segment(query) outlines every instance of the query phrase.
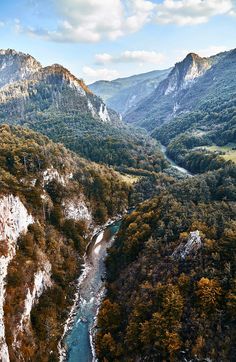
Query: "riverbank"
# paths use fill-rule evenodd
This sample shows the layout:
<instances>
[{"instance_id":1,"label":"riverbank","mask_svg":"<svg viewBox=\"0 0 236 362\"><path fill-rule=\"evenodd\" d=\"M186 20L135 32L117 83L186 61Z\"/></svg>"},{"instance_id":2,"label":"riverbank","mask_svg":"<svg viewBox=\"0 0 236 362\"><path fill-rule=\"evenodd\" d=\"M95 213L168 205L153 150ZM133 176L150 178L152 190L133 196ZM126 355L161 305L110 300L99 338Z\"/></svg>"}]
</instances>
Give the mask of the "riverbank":
<instances>
[{"instance_id":1,"label":"riverbank","mask_svg":"<svg viewBox=\"0 0 236 362\"><path fill-rule=\"evenodd\" d=\"M91 362L94 358L95 353L92 342L93 334L91 330L94 326L94 322L97 315L101 300L104 294L103 286L104 288L103 276L105 272L104 262L106 254L106 248L110 245L122 219L122 215L118 215L117 217L109 220L101 227L96 228L92 235L91 240L88 244L84 258L83 270L77 282L77 291L75 295L74 302L64 328L64 332L58 347L60 362L71 361Z\"/></svg>"},{"instance_id":2,"label":"riverbank","mask_svg":"<svg viewBox=\"0 0 236 362\"><path fill-rule=\"evenodd\" d=\"M171 167L172 167L178 171L179 172L189 177L193 177L193 175L186 169L177 165L174 161L167 156L167 150L166 146L165 146L161 144L161 150L165 157L168 162L170 163Z\"/></svg>"}]
</instances>

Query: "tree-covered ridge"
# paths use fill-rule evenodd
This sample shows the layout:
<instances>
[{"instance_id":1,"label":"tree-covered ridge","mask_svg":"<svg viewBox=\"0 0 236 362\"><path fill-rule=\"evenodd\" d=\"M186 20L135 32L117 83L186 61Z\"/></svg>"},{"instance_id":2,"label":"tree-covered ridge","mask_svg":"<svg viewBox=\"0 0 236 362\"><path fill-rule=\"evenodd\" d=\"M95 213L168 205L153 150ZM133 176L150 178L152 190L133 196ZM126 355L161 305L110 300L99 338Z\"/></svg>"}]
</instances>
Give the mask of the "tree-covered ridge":
<instances>
[{"instance_id":1,"label":"tree-covered ridge","mask_svg":"<svg viewBox=\"0 0 236 362\"><path fill-rule=\"evenodd\" d=\"M112 169L105 166L95 164L79 157L66 149L62 144L56 144L43 135L18 126L1 125L0 131L1 136L0 141L1 152L0 156L1 176L2 186L8 188L15 187L23 190L30 185L33 192L35 184L41 192L44 184L43 177L45 171L55 169L63 180L62 184L66 185L67 181L74 185L83 192L91 204L93 210L97 213L97 206L105 209L105 218L121 211L123 207L127 206L128 200L127 198L130 191L130 186L125 183L120 175ZM126 198L122 197L124 191ZM8 178L13 182L7 182ZM65 192L69 188L65 187ZM122 199L124 203L122 206Z\"/></svg>"},{"instance_id":2,"label":"tree-covered ridge","mask_svg":"<svg viewBox=\"0 0 236 362\"><path fill-rule=\"evenodd\" d=\"M194 60L188 64L188 73L190 78L185 79L186 73L186 62L191 54L186 57L182 62L177 63L167 79L162 82L152 94L126 115L127 122L131 122L152 131L173 119L187 112L204 111L210 110L214 105L220 107L226 102L230 102L235 105L236 84L235 71L236 49L221 54L207 59L211 66L203 74L199 74L195 78L193 68ZM199 59L200 64L206 59Z\"/></svg>"},{"instance_id":3,"label":"tree-covered ridge","mask_svg":"<svg viewBox=\"0 0 236 362\"><path fill-rule=\"evenodd\" d=\"M188 112L181 113L168 122L157 128L153 131L152 135L162 143L166 145L168 155L179 164L187 168L194 173L199 173L221 167L222 160L219 153L210 151L207 146L217 145L222 146L227 145L233 149L236 141L236 97L235 86L236 82L234 69L235 65L235 51L232 51L215 66L206 73L202 80L200 80L189 90L186 102L189 106ZM200 93L202 97L198 103L196 98Z\"/></svg>"},{"instance_id":4,"label":"tree-covered ridge","mask_svg":"<svg viewBox=\"0 0 236 362\"><path fill-rule=\"evenodd\" d=\"M174 361L193 360L234 361L235 352L235 302L236 298L235 271L235 251L236 229L235 221L236 179L236 168L234 164L226 165L220 169L182 181L163 184L161 194L142 204L131 214L126 217L113 247L109 251L107 262L108 291L98 317L96 347L99 360L116 361L132 361L136 360L155 361L169 360Z\"/></svg>"},{"instance_id":5,"label":"tree-covered ridge","mask_svg":"<svg viewBox=\"0 0 236 362\"><path fill-rule=\"evenodd\" d=\"M75 291L74 282L81 272L82 258L91 235L95 226L105 222L108 218L123 212L128 206L131 186L125 183L121 176L110 168L87 161L67 150L62 145L54 143L46 137L40 134L18 126L1 125L0 130L0 198L9 195L18 196L34 219L34 224L30 225L27 234L20 237L16 254L9 266L6 287L6 296L4 305L6 336L11 361L19 361L19 354L23 360L57 361L57 346L63 332L63 324L67 317ZM24 311L28 290L33 289L35 273L46 264L51 265L51 286L45 290L31 311L29 324L25 333L18 333L20 318ZM1 245L1 253L7 253L7 246ZM17 334L17 345L14 339ZM70 212L71 205L74 213Z\"/></svg>"},{"instance_id":6,"label":"tree-covered ridge","mask_svg":"<svg viewBox=\"0 0 236 362\"><path fill-rule=\"evenodd\" d=\"M41 115L38 119L26 122L25 126L36 130L46 135L56 142L61 142L68 148L80 155L95 162L103 163L114 166L125 166L129 168L146 169L152 171L159 171L165 168L167 164L158 146L145 132L125 127L117 128L107 124L102 124L91 118L72 113L65 115L56 111L53 115L48 113Z\"/></svg>"},{"instance_id":7,"label":"tree-covered ridge","mask_svg":"<svg viewBox=\"0 0 236 362\"><path fill-rule=\"evenodd\" d=\"M56 64L50 67L42 68L39 64L39 69L32 69L30 74L24 78L25 71L22 63L28 65L23 54L15 52L12 56L7 53L2 55L7 66L12 62L16 69L17 78L20 74L22 78L11 81L11 74L7 73L9 82L7 84L7 76L0 71L0 80L3 75L6 83L0 89L0 123L24 126L42 133L49 137L54 141L63 143L68 148L82 156L93 161L115 166L122 166L159 171L166 165L158 148L144 133L130 129L123 124L116 112L108 109L101 99L93 94L83 81L78 79L62 66ZM32 58L32 65L36 61Z\"/></svg>"},{"instance_id":8,"label":"tree-covered ridge","mask_svg":"<svg viewBox=\"0 0 236 362\"><path fill-rule=\"evenodd\" d=\"M160 140L163 144L167 145L176 137L186 133L193 137L198 138L200 143L210 144L215 143L218 145L224 145L231 142L235 142L236 138L236 100L230 98L219 104L218 102L204 105L200 110L193 112L189 112L174 118L168 123L157 129L153 132L153 136Z\"/></svg>"},{"instance_id":9,"label":"tree-covered ridge","mask_svg":"<svg viewBox=\"0 0 236 362\"><path fill-rule=\"evenodd\" d=\"M172 121L156 130L153 135L167 146L167 154L179 164L188 169L194 173L200 173L221 167L223 160L219 152L212 152L207 146L217 145L219 146L228 145L233 151L236 140L236 108L234 99L229 99L221 104L221 108L218 104L205 105L203 110L195 112L191 112L173 119Z\"/></svg>"},{"instance_id":10,"label":"tree-covered ridge","mask_svg":"<svg viewBox=\"0 0 236 362\"><path fill-rule=\"evenodd\" d=\"M130 77L124 78L120 78L110 81L98 81L90 85L89 86L95 94L102 98L106 104L117 112L121 113L123 115L136 105L142 100L152 93L152 92L158 85L161 81L167 77L171 69L164 70L158 70L136 75Z\"/></svg>"}]
</instances>

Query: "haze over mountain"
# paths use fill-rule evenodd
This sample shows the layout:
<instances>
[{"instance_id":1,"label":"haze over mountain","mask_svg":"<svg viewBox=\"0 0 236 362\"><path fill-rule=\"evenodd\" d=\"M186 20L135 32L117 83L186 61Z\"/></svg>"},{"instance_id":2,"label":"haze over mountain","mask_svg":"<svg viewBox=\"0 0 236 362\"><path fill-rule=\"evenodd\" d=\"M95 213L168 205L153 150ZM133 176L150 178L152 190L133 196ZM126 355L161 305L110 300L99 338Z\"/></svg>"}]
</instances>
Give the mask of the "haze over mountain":
<instances>
[{"instance_id":1,"label":"haze over mountain","mask_svg":"<svg viewBox=\"0 0 236 362\"><path fill-rule=\"evenodd\" d=\"M105 81L101 80L94 83L89 86L92 91L97 95L101 97L107 105L116 111L123 115L125 115L131 107L135 107L140 101L148 96L169 73L171 69L165 70L159 70L132 76L125 78L121 78L111 81Z\"/></svg>"},{"instance_id":2,"label":"haze over mountain","mask_svg":"<svg viewBox=\"0 0 236 362\"><path fill-rule=\"evenodd\" d=\"M99 82L92 85L119 108L124 103L126 125L115 111L111 109L80 80L59 64L42 68L39 62L29 55L9 49L0 51L0 124L0 165L0 360L6 362L33 361L66 361L79 351L86 361L93 353L99 361L175 361L192 360L233 361L235 354L235 271L236 133L236 50L225 52L209 58L202 58L192 52L171 69L143 74L107 83ZM82 297L81 279L84 284L87 300ZM109 243L108 255L100 254L101 247L107 248ZM110 233L113 228L120 229L117 235ZM94 284L102 287L94 294ZM125 215L128 209L136 207L134 211ZM98 270L94 268L94 259L98 264Z\"/></svg>"},{"instance_id":3,"label":"haze over mountain","mask_svg":"<svg viewBox=\"0 0 236 362\"><path fill-rule=\"evenodd\" d=\"M228 96L227 92L232 91L235 85L235 81L226 85L225 80L232 76L234 81L235 68L235 50L219 54L209 58L202 58L193 53L188 54L184 60L176 64L167 78L161 82L157 88L153 91L151 95L128 112L125 117L127 121L144 127L151 130L179 114L192 110L200 109L204 102L211 99L216 100L222 90L221 96ZM230 63L230 69L227 68Z\"/></svg>"},{"instance_id":4,"label":"haze over mountain","mask_svg":"<svg viewBox=\"0 0 236 362\"><path fill-rule=\"evenodd\" d=\"M0 55L0 100L0 123L23 125L43 133L55 141L64 143L67 147L85 157L97 162L141 168L143 164L150 164L150 170L158 169L164 160L154 142L143 133L129 130L124 124L117 113L106 106L102 99L93 94L91 90L86 86L82 80L78 79L62 66L57 64L43 68L34 58L29 55L10 50L1 50ZM160 163L153 158L148 157L151 151L155 155L156 159L160 159Z\"/></svg>"}]
</instances>

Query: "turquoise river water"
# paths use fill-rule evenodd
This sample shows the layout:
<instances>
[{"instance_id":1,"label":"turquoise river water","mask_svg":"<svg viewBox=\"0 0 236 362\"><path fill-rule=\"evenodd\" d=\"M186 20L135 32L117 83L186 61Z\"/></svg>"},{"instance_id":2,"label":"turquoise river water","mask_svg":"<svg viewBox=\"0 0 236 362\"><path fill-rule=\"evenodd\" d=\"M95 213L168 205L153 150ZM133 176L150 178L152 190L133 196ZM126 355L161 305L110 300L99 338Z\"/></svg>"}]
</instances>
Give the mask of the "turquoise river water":
<instances>
[{"instance_id":1,"label":"turquoise river water","mask_svg":"<svg viewBox=\"0 0 236 362\"><path fill-rule=\"evenodd\" d=\"M72 324L66 334L63 342L66 352L66 356L63 360L71 362L92 362L94 359L91 341L91 331L94 325L94 321L97 314L104 288L105 260L107 247L111 245L113 239L120 227L122 221L116 221L94 236L87 250L84 271L78 283L79 301L75 311L73 314Z\"/></svg>"}]
</instances>

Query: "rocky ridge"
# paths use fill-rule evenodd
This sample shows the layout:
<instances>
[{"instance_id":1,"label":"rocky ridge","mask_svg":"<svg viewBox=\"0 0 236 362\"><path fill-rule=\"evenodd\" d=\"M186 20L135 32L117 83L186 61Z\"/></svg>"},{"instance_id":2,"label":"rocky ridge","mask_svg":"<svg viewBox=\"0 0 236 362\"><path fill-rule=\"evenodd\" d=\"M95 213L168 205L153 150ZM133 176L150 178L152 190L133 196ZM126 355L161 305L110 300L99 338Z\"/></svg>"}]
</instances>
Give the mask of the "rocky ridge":
<instances>
[{"instance_id":1,"label":"rocky ridge","mask_svg":"<svg viewBox=\"0 0 236 362\"><path fill-rule=\"evenodd\" d=\"M63 112L67 109L72 109L91 116L99 121L113 123L113 121L119 123L119 117L114 112L110 112L103 101L92 93L82 80L77 78L65 68L57 63L50 66L44 67L32 56L9 49L7 50L0 50L0 107L4 114L11 114L25 121L28 116L29 112L33 110L41 112L47 110L59 110ZM45 100L45 105L42 106L42 100ZM35 105L35 100L38 100L37 105Z\"/></svg>"}]
</instances>

